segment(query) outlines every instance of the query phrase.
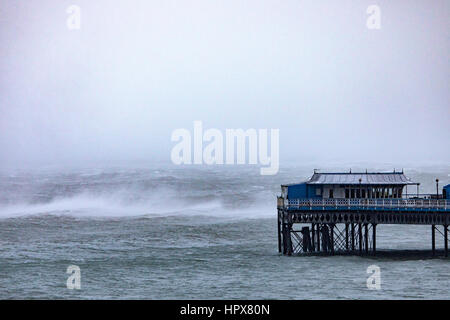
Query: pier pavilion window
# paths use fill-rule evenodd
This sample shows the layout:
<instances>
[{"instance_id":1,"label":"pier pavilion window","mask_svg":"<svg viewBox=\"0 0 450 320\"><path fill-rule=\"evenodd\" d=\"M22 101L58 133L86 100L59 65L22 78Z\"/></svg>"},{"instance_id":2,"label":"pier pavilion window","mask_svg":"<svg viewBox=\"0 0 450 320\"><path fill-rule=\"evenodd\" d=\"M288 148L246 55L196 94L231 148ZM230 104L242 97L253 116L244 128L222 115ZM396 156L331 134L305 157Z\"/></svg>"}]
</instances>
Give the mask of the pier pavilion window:
<instances>
[{"instance_id":1,"label":"pier pavilion window","mask_svg":"<svg viewBox=\"0 0 450 320\"><path fill-rule=\"evenodd\" d=\"M345 190L345 198L347 198L347 200L350 196L350 191L347 187Z\"/></svg>"},{"instance_id":2,"label":"pier pavilion window","mask_svg":"<svg viewBox=\"0 0 450 320\"><path fill-rule=\"evenodd\" d=\"M397 187L397 196L398 198L402 198L402 195L403 187L399 187L398 189Z\"/></svg>"}]
</instances>

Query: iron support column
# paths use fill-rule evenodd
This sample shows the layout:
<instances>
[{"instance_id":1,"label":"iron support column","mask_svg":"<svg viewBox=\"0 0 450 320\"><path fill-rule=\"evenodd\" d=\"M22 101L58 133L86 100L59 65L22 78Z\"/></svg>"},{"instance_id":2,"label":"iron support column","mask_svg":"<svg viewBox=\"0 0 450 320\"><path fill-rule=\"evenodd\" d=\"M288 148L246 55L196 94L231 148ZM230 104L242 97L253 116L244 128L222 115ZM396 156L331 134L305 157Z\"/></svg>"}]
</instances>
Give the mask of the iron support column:
<instances>
[{"instance_id":1,"label":"iron support column","mask_svg":"<svg viewBox=\"0 0 450 320\"><path fill-rule=\"evenodd\" d=\"M353 222L351 225L351 245L352 251L355 251L355 225Z\"/></svg>"},{"instance_id":2,"label":"iron support column","mask_svg":"<svg viewBox=\"0 0 450 320\"><path fill-rule=\"evenodd\" d=\"M330 240L331 250L331 254L334 255L334 224L331 224L330 227Z\"/></svg>"},{"instance_id":3,"label":"iron support column","mask_svg":"<svg viewBox=\"0 0 450 320\"><path fill-rule=\"evenodd\" d=\"M448 257L448 225L444 225L444 238L445 244L444 242L445 253L445 257Z\"/></svg>"},{"instance_id":4,"label":"iron support column","mask_svg":"<svg viewBox=\"0 0 450 320\"><path fill-rule=\"evenodd\" d=\"M280 210L278 213L278 219L277 223L278 231L278 248L280 254L282 252L281 243L281 227L280 214Z\"/></svg>"},{"instance_id":5,"label":"iron support column","mask_svg":"<svg viewBox=\"0 0 450 320\"><path fill-rule=\"evenodd\" d=\"M316 224L312 223L311 228L311 237L312 247L312 251L315 252L315 225Z\"/></svg>"},{"instance_id":6,"label":"iron support column","mask_svg":"<svg viewBox=\"0 0 450 320\"><path fill-rule=\"evenodd\" d=\"M292 247L291 230L291 224L286 224L286 234L287 252L288 256L291 256L292 254Z\"/></svg>"},{"instance_id":7,"label":"iron support column","mask_svg":"<svg viewBox=\"0 0 450 320\"><path fill-rule=\"evenodd\" d=\"M316 229L317 237L317 251L320 252L320 224L317 224L317 231Z\"/></svg>"},{"instance_id":8,"label":"iron support column","mask_svg":"<svg viewBox=\"0 0 450 320\"><path fill-rule=\"evenodd\" d=\"M359 252L361 256L362 254L362 225L360 222L358 225L358 232L359 240L358 238L359 246Z\"/></svg>"},{"instance_id":9,"label":"iron support column","mask_svg":"<svg viewBox=\"0 0 450 320\"><path fill-rule=\"evenodd\" d=\"M373 251L373 255L376 255L376 224L372 224L372 228L373 232L372 231L373 240L372 238Z\"/></svg>"},{"instance_id":10,"label":"iron support column","mask_svg":"<svg viewBox=\"0 0 450 320\"><path fill-rule=\"evenodd\" d=\"M287 228L288 230L287 216L286 218L287 213L284 211L283 210L282 217L282 241L283 253L284 255L288 254L288 244L289 246L288 239L288 233L290 239L290 231L289 234Z\"/></svg>"},{"instance_id":11,"label":"iron support column","mask_svg":"<svg viewBox=\"0 0 450 320\"><path fill-rule=\"evenodd\" d=\"M347 222L345 225L345 246L347 252L349 249L349 226Z\"/></svg>"},{"instance_id":12,"label":"iron support column","mask_svg":"<svg viewBox=\"0 0 450 320\"><path fill-rule=\"evenodd\" d=\"M431 235L432 239L432 255L435 256L435 225L432 225L432 231Z\"/></svg>"},{"instance_id":13,"label":"iron support column","mask_svg":"<svg viewBox=\"0 0 450 320\"><path fill-rule=\"evenodd\" d=\"M365 227L365 253L368 254L369 252L369 242L368 237L369 239L368 235L369 237L368 232L369 234L368 229L368 225L366 222Z\"/></svg>"}]
</instances>

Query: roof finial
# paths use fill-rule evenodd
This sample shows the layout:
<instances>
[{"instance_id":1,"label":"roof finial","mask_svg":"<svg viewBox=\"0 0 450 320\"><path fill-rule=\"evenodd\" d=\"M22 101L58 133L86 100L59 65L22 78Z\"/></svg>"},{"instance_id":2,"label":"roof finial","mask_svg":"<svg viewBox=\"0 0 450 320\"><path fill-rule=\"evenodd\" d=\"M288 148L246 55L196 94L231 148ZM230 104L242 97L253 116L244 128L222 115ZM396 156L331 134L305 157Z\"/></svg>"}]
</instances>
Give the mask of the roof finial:
<instances>
[{"instance_id":1,"label":"roof finial","mask_svg":"<svg viewBox=\"0 0 450 320\"><path fill-rule=\"evenodd\" d=\"M350 174L351 172L351 167L349 172Z\"/></svg>"},{"instance_id":2,"label":"roof finial","mask_svg":"<svg viewBox=\"0 0 450 320\"><path fill-rule=\"evenodd\" d=\"M367 167L366 169L366 175L368 172Z\"/></svg>"}]
</instances>

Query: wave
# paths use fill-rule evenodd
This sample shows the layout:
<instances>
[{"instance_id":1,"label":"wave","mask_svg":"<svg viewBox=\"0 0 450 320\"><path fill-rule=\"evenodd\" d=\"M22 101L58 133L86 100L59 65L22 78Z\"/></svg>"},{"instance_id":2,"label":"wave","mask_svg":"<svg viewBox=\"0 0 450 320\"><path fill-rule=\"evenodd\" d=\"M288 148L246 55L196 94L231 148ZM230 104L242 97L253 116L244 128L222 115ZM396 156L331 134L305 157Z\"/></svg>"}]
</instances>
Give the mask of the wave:
<instances>
[{"instance_id":1,"label":"wave","mask_svg":"<svg viewBox=\"0 0 450 320\"><path fill-rule=\"evenodd\" d=\"M141 216L154 217L177 216L201 216L239 218L253 218L265 216L273 216L275 209L275 201L272 207L267 201L253 202L247 204L240 207L227 205L224 201L217 199L198 199L198 200L187 198L178 197L166 191L160 194L133 201L129 199L130 194L117 192L106 195L96 195L84 193L73 196L67 197L56 198L46 203L32 203L10 204L0 206L0 219L33 216L45 216L49 215L56 216L89 217L137 217Z\"/></svg>"}]
</instances>

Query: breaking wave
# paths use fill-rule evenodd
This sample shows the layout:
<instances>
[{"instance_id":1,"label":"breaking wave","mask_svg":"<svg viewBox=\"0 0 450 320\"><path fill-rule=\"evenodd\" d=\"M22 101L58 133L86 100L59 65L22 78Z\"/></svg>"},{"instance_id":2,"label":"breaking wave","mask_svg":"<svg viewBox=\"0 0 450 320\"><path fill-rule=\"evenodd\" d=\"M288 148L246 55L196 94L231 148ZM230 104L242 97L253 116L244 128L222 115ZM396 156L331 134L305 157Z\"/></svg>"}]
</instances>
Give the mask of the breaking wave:
<instances>
[{"instance_id":1,"label":"breaking wave","mask_svg":"<svg viewBox=\"0 0 450 320\"><path fill-rule=\"evenodd\" d=\"M241 217L248 218L266 216L273 216L275 206L274 193L268 186L265 187L250 178L245 179L235 175L199 172L163 172L160 170L152 172L139 171L131 172L116 172L88 174L84 172L60 175L36 174L18 175L2 177L0 185L0 218L10 218L34 215L65 215L79 217L127 217L146 216L151 217L189 215L194 216Z\"/></svg>"},{"instance_id":2,"label":"breaking wave","mask_svg":"<svg viewBox=\"0 0 450 320\"><path fill-rule=\"evenodd\" d=\"M189 215L195 216L198 215L205 216L253 218L266 215L269 216L273 215L274 210L274 206L247 207L242 209L233 208L225 206L222 202L217 200L194 203L187 203L179 202L175 199L171 199L167 201L155 202L125 203L111 197L96 197L84 194L68 198L56 199L48 203L32 204L22 204L6 205L0 206L0 218L10 218L34 215L67 215L79 217L125 217L146 216L155 217L166 216Z\"/></svg>"}]
</instances>

